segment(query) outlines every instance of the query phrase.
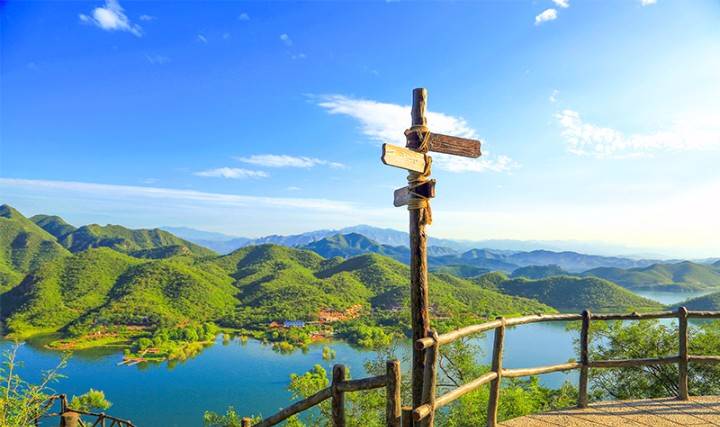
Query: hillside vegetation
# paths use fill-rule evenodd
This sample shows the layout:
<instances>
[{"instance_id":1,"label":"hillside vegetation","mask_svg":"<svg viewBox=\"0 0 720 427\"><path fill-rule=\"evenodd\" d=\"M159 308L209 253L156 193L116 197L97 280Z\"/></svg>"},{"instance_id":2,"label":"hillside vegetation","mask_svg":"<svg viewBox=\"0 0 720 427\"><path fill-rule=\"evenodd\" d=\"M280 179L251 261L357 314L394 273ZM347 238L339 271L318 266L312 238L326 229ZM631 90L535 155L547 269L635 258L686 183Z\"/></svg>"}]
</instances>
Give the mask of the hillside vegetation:
<instances>
[{"instance_id":1,"label":"hillside vegetation","mask_svg":"<svg viewBox=\"0 0 720 427\"><path fill-rule=\"evenodd\" d=\"M622 286L632 290L648 289L674 291L710 289L720 287L720 272L712 266L685 261L671 264L655 264L642 268L635 268L626 270L615 268L599 268L587 271L583 275L599 277L615 282Z\"/></svg>"},{"instance_id":2,"label":"hillside vegetation","mask_svg":"<svg viewBox=\"0 0 720 427\"><path fill-rule=\"evenodd\" d=\"M20 283L25 274L47 263L70 255L67 250L57 243L54 237L25 217L13 208L3 204L0 208L0 294Z\"/></svg>"},{"instance_id":3,"label":"hillside vegetation","mask_svg":"<svg viewBox=\"0 0 720 427\"><path fill-rule=\"evenodd\" d=\"M598 312L615 312L644 311L663 308L661 304L639 296L613 283L602 279L591 277L556 276L548 278L536 280L522 278L503 281L494 286L504 294L520 296L537 300L564 312L579 312L586 309Z\"/></svg>"}]
</instances>

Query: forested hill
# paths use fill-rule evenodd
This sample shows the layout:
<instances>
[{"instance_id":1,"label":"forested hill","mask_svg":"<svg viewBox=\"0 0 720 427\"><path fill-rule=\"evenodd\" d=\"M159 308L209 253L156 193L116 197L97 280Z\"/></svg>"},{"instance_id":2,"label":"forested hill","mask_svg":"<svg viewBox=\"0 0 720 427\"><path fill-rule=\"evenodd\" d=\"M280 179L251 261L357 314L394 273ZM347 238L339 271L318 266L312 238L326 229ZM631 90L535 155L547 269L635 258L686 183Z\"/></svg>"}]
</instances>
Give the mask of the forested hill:
<instances>
[{"instance_id":1,"label":"forested hill","mask_svg":"<svg viewBox=\"0 0 720 427\"><path fill-rule=\"evenodd\" d=\"M684 261L684 262L664 264L656 264L643 268L624 269L612 268L599 268L587 271L584 275L603 278L617 283L629 289L651 289L675 291L680 290L700 290L716 288L720 287L720 270L713 265L707 265Z\"/></svg>"},{"instance_id":2,"label":"forested hill","mask_svg":"<svg viewBox=\"0 0 720 427\"><path fill-rule=\"evenodd\" d=\"M542 279L534 280L523 278L507 280L496 272L491 274L479 277L473 280L480 285L491 289L495 289L505 294L520 296L537 300L564 312L579 312L586 309L598 312L614 312L645 311L663 308L660 303L639 296L613 283L602 279L591 277L556 276Z\"/></svg>"},{"instance_id":3,"label":"forested hill","mask_svg":"<svg viewBox=\"0 0 720 427\"><path fill-rule=\"evenodd\" d=\"M53 236L22 215L18 211L7 205L1 205L0 210L0 293L18 284L27 273L39 267L45 263L71 255L68 251L59 244Z\"/></svg>"}]
</instances>

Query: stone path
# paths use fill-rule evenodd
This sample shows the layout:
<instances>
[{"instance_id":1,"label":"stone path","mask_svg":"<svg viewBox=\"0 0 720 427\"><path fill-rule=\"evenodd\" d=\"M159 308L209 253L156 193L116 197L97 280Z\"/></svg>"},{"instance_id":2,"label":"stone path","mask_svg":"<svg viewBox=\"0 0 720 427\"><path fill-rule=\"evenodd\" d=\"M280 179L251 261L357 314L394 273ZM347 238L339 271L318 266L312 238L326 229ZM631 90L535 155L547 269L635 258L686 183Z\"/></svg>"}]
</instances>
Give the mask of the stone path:
<instances>
[{"instance_id":1,"label":"stone path","mask_svg":"<svg viewBox=\"0 0 720 427\"><path fill-rule=\"evenodd\" d=\"M702 427L709 426L720 426L720 396L704 396L700 397L691 397L689 401L680 401L673 398L627 401L599 402L591 405L586 409L570 409L537 414L506 421L499 425L507 427L531 427L578 426L586 427L613 426L641 427L690 426Z\"/></svg>"}]
</instances>

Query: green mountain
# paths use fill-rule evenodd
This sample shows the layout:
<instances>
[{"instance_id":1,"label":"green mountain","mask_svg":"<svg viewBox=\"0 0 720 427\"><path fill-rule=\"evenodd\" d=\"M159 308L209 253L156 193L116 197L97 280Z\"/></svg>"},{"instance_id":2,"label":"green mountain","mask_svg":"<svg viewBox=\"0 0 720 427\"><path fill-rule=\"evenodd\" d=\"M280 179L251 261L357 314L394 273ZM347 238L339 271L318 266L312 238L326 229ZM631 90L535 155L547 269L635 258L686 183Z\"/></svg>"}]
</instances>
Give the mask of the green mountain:
<instances>
[{"instance_id":1,"label":"green mountain","mask_svg":"<svg viewBox=\"0 0 720 427\"><path fill-rule=\"evenodd\" d=\"M515 278L524 277L530 279L541 279L556 276L567 275L569 274L560 267L556 265L547 265L543 266L530 266L518 268L512 272L511 277Z\"/></svg>"},{"instance_id":2,"label":"green mountain","mask_svg":"<svg viewBox=\"0 0 720 427\"><path fill-rule=\"evenodd\" d=\"M470 278L484 274L489 272L489 269L465 264L453 265L452 264L443 266L430 268L435 273L440 273L451 274L459 277L466 278Z\"/></svg>"},{"instance_id":3,"label":"green mountain","mask_svg":"<svg viewBox=\"0 0 720 427\"><path fill-rule=\"evenodd\" d=\"M110 225L102 226L93 224L81 227L59 238L60 243L74 253L91 248L102 247L108 247L117 251L130 254L140 251L165 247L176 246L183 246L195 256L213 256L215 253L203 247L179 238L168 232L158 229L143 229L135 230L116 225Z\"/></svg>"},{"instance_id":4,"label":"green mountain","mask_svg":"<svg viewBox=\"0 0 720 427\"><path fill-rule=\"evenodd\" d=\"M29 219L56 238L59 239L75 231L77 228L68 223L58 216L45 215L39 214L41 215L35 215Z\"/></svg>"},{"instance_id":5,"label":"green mountain","mask_svg":"<svg viewBox=\"0 0 720 427\"><path fill-rule=\"evenodd\" d=\"M65 330L82 332L104 325L131 325L154 326L192 320L216 320L231 312L237 302L233 296L236 291L232 284L232 279L216 268L201 269L191 265L193 259L170 259L143 261L107 248L95 248L47 263L26 277L22 283L5 294L0 312L9 332L30 333L36 330Z\"/></svg>"},{"instance_id":6,"label":"green mountain","mask_svg":"<svg viewBox=\"0 0 720 427\"><path fill-rule=\"evenodd\" d=\"M557 276L543 279L533 280L523 278L504 281L497 285L497 289L503 293L534 299L565 312L579 312L585 309L598 312L612 312L643 311L662 308L662 305L654 301L641 297L609 281L593 277Z\"/></svg>"},{"instance_id":7,"label":"green mountain","mask_svg":"<svg viewBox=\"0 0 720 427\"><path fill-rule=\"evenodd\" d=\"M338 234L321 239L308 244L301 248L310 250L326 258L331 258L337 256L346 258L368 253L375 253L385 255L397 259L409 260L409 251L407 247L397 246L382 245L358 233L351 233L347 234Z\"/></svg>"},{"instance_id":8,"label":"green mountain","mask_svg":"<svg viewBox=\"0 0 720 427\"><path fill-rule=\"evenodd\" d=\"M720 272L711 266L685 261L671 264L654 264L649 267L628 269L610 268L598 268L587 271L582 275L604 278L629 289L649 289L674 291L711 289L720 287Z\"/></svg>"},{"instance_id":9,"label":"green mountain","mask_svg":"<svg viewBox=\"0 0 720 427\"><path fill-rule=\"evenodd\" d=\"M235 278L239 293L240 306L232 322L236 325L247 325L254 322L264 323L273 320L311 320L317 318L318 309L327 308L343 310L359 304L368 312L389 312L404 319L409 304L408 267L398 261L376 254L367 254L344 260L340 258L324 259L313 252L272 245L262 245L243 248L230 254L207 262L218 266ZM475 284L453 276L430 274L430 289L433 306L433 313L436 317L463 316L469 320L500 314L544 312L552 309L534 301L502 295L495 291L478 288Z\"/></svg>"},{"instance_id":10,"label":"green mountain","mask_svg":"<svg viewBox=\"0 0 720 427\"><path fill-rule=\"evenodd\" d=\"M684 306L690 310L715 311L720 311L720 292L715 292L713 293L694 298L672 305L673 308Z\"/></svg>"},{"instance_id":11,"label":"green mountain","mask_svg":"<svg viewBox=\"0 0 720 427\"><path fill-rule=\"evenodd\" d=\"M45 263L68 256L69 252L56 242L54 237L8 205L1 205L0 210L0 294L16 285L21 281L25 274L39 267Z\"/></svg>"}]
</instances>

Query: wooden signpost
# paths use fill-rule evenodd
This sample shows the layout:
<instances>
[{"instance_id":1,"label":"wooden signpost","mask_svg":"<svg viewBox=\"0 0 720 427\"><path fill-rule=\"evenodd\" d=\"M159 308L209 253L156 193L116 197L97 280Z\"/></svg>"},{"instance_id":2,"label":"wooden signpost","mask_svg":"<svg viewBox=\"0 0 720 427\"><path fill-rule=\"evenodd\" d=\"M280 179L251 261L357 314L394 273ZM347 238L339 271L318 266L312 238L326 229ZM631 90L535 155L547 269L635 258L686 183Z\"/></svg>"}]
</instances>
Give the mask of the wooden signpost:
<instances>
[{"instance_id":1,"label":"wooden signpost","mask_svg":"<svg viewBox=\"0 0 720 427\"><path fill-rule=\"evenodd\" d=\"M431 157L426 154L429 151L475 158L480 156L480 141L470 139L431 133L427 127L426 114L427 90L423 88L413 89L413 101L411 113L411 127L405 131L406 141L406 148L384 143L381 158L384 164L409 170L408 186L395 190L394 205L398 207L407 205L410 213L409 233L410 238L411 298L411 312L413 335L413 342L432 335L430 326L428 292L427 237L425 229L432 219L429 200L435 196L435 181L429 178L431 171ZM413 346L412 382L413 408L423 404L423 379L425 367L426 349L419 349ZM428 425L428 419L420 421L418 425Z\"/></svg>"}]
</instances>

